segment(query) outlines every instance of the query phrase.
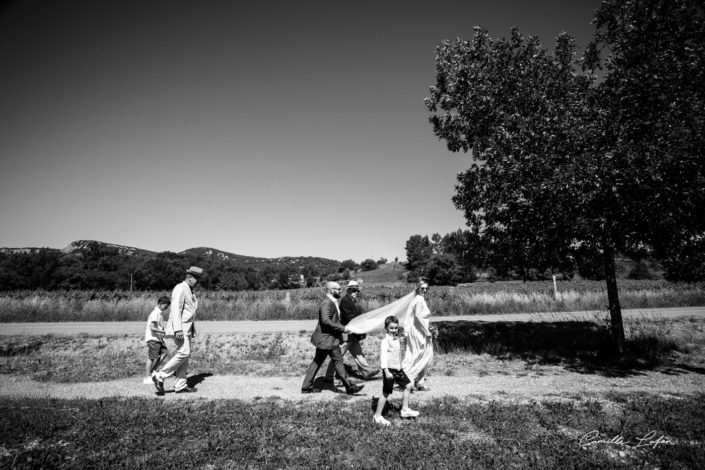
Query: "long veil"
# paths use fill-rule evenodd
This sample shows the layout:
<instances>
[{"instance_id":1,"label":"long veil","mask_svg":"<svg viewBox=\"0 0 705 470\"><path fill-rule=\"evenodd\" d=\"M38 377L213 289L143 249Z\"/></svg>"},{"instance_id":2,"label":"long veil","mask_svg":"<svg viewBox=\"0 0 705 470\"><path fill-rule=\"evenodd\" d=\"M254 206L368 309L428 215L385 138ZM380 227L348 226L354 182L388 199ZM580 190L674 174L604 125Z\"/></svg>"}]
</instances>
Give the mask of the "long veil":
<instances>
[{"instance_id":1,"label":"long veil","mask_svg":"<svg viewBox=\"0 0 705 470\"><path fill-rule=\"evenodd\" d=\"M351 332L358 334L365 334L377 329L384 328L384 321L387 316L396 316L399 320L400 326L406 327L411 319L411 313L409 308L415 296L415 290L411 293L391 303L356 317L351 320L346 326Z\"/></svg>"}]
</instances>

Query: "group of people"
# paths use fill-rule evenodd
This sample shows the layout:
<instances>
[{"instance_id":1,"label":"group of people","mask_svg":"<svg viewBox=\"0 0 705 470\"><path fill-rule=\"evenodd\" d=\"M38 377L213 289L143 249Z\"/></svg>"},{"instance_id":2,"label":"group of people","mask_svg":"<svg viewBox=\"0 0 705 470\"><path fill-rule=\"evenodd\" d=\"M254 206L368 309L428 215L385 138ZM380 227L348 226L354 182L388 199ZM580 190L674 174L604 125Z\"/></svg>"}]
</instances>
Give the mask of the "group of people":
<instances>
[{"instance_id":1,"label":"group of people","mask_svg":"<svg viewBox=\"0 0 705 470\"><path fill-rule=\"evenodd\" d=\"M339 378L347 394L353 395L361 391L365 385L355 382L346 372L343 356L350 352L357 369L356 375L363 380L373 380L381 371L383 380L382 393L373 418L376 423L385 426L391 424L381 415L395 384L402 390L401 417L408 418L419 416L419 412L409 408L410 393L414 390L428 390L424 383L426 371L433 357L433 339L437 333L429 318L431 314L425 299L429 287L426 279L420 279L413 292L394 302L369 312L362 313L358 304L359 284L355 281L349 281L343 297L341 284L328 281L325 286L325 297L319 306L318 322L310 340L315 348L314 357L306 372L301 389L302 394L320 393L321 389L313 385L316 375L327 358L331 360L322 381L333 383ZM192 338L196 335L195 319L198 302L192 290L203 276L203 269L192 265L186 272L185 279L174 288L171 297L161 297L148 318L145 337L148 347L148 359L145 367L150 381L154 384L158 395L164 395L164 380L173 375L175 379L174 393L192 393L198 391L186 383ZM369 364L363 352L361 344L367 333L383 327L387 333L380 343L380 367L376 368ZM176 348L167 362L168 350L164 341L165 337L172 337Z\"/></svg>"},{"instance_id":2,"label":"group of people","mask_svg":"<svg viewBox=\"0 0 705 470\"><path fill-rule=\"evenodd\" d=\"M196 334L195 319L198 302L196 297L193 293L193 289L203 276L203 268L192 266L186 272L185 279L174 287L171 298L163 297L159 299L158 304L149 316L145 336L148 346L148 360L149 368L148 372L155 387L158 395L164 395L164 380L173 375L175 379L174 390L176 394L187 393L193 393L197 391L194 387L188 386L187 379L189 359L191 354L191 341ZM172 337L176 348L170 359L160 368L161 364L165 361L168 351L164 342L165 337ZM169 311L168 317L165 313L168 307Z\"/></svg>"}]
</instances>

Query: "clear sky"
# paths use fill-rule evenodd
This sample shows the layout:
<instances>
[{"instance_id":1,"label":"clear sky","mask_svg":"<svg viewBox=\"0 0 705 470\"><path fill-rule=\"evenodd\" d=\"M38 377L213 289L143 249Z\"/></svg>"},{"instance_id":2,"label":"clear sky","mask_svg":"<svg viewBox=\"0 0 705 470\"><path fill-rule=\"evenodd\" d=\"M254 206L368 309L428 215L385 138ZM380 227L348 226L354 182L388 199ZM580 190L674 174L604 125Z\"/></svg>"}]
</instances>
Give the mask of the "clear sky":
<instances>
[{"instance_id":1,"label":"clear sky","mask_svg":"<svg viewBox=\"0 0 705 470\"><path fill-rule=\"evenodd\" d=\"M452 204L456 174L469 166L469 155L451 153L433 134L423 100L434 81L435 48L442 39L471 38L474 25L486 27L492 37L507 37L513 25L525 35L536 35L551 50L558 34L566 30L582 49L593 35L592 14L600 0L507 1L503 0L429 1L175 1L27 0L8 4L0 19L0 247L64 247L73 240L90 239L158 251L178 251L201 245L252 257L317 256L336 259L405 258L404 242L412 235L444 234L466 226L461 213Z\"/></svg>"}]
</instances>

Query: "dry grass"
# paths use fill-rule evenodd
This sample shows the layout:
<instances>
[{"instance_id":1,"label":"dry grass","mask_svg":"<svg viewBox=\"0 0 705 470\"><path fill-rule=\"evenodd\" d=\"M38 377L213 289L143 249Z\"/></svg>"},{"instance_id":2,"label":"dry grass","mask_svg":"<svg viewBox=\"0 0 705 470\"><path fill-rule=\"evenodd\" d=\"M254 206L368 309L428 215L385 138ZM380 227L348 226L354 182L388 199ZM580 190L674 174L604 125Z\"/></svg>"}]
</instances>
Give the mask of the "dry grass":
<instances>
[{"instance_id":1,"label":"dry grass","mask_svg":"<svg viewBox=\"0 0 705 470\"><path fill-rule=\"evenodd\" d=\"M429 371L430 375L478 375L516 373L524 374L541 373L542 368L557 366L571 369L654 368L682 367L688 370L705 370L705 319L666 320L644 316L624 322L629 350L627 363L618 364L601 350L608 341L607 331L599 318L592 322L474 323L470 322L439 322L441 335L436 345L436 356ZM68 337L47 335L43 336L14 336L0 337L0 373L26 375L36 380L62 382L88 382L130 377L142 374L147 353L143 338L134 336L87 336ZM199 336L193 345L191 369L224 375L230 374L260 376L302 376L313 356L310 332L213 334ZM379 344L384 332L379 331L369 335L361 344L370 364L379 364Z\"/></svg>"},{"instance_id":2,"label":"dry grass","mask_svg":"<svg viewBox=\"0 0 705 470\"><path fill-rule=\"evenodd\" d=\"M606 310L608 304L604 283L595 281L562 281L558 286L558 296L554 295L553 284L549 281L478 283L461 287L433 286L427 299L432 312L438 315L453 315ZM85 291L51 292L17 291L0 293L0 322L110 321L143 320L152 309L158 297L169 292ZM315 319L322 294L321 288L309 288L283 291L198 291L199 303L199 319L204 320L244 320ZM690 284L659 281L619 281L622 308L649 308L705 305L705 287L703 283ZM364 285L360 300L363 311L372 310L404 296L414 288L410 285Z\"/></svg>"}]
</instances>

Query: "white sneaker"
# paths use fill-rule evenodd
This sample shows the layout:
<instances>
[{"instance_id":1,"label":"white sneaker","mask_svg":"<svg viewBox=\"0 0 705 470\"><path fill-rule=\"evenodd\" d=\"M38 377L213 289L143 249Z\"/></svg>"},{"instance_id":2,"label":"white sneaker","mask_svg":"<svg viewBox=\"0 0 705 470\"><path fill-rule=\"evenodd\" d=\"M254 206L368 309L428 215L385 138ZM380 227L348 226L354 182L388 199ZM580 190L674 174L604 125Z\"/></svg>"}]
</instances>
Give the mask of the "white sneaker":
<instances>
[{"instance_id":1,"label":"white sneaker","mask_svg":"<svg viewBox=\"0 0 705 470\"><path fill-rule=\"evenodd\" d=\"M410 409L402 409L401 412L401 417L404 418L413 418L418 417L420 413L417 411Z\"/></svg>"},{"instance_id":2,"label":"white sneaker","mask_svg":"<svg viewBox=\"0 0 705 470\"><path fill-rule=\"evenodd\" d=\"M373 419L375 423L383 426L389 426L391 423L382 416L375 416L377 415L373 416Z\"/></svg>"},{"instance_id":3,"label":"white sneaker","mask_svg":"<svg viewBox=\"0 0 705 470\"><path fill-rule=\"evenodd\" d=\"M143 384L151 385L153 382L151 376L143 379Z\"/></svg>"}]
</instances>

